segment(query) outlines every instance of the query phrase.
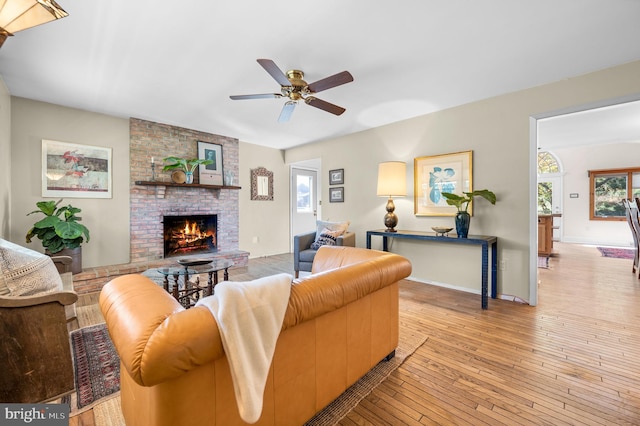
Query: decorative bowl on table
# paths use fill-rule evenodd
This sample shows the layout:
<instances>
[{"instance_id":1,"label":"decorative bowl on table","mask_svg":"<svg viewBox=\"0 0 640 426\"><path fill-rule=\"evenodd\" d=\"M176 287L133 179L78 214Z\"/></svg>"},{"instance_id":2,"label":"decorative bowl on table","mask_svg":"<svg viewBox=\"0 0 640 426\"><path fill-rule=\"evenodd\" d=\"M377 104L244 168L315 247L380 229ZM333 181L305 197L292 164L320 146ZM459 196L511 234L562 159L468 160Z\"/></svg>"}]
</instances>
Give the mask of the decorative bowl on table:
<instances>
[{"instance_id":1,"label":"decorative bowl on table","mask_svg":"<svg viewBox=\"0 0 640 426\"><path fill-rule=\"evenodd\" d=\"M436 234L437 235L443 236L447 236L448 234L453 228L449 227L435 226L431 228Z\"/></svg>"}]
</instances>

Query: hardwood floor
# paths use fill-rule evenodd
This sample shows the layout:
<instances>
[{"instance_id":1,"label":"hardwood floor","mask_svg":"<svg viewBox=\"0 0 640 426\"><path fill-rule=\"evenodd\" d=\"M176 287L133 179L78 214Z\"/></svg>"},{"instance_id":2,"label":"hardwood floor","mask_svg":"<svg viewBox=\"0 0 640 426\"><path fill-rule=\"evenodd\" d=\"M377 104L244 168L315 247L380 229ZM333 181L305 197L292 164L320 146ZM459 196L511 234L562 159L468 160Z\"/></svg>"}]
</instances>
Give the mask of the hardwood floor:
<instances>
[{"instance_id":1,"label":"hardwood floor","mask_svg":"<svg viewBox=\"0 0 640 426\"><path fill-rule=\"evenodd\" d=\"M631 272L632 260L603 258L595 247L568 244L557 244L558 257L550 258L550 269L539 269L539 303L537 307L501 300L489 300L489 310L481 311L479 296L409 281L401 283L401 310L409 314L429 337L425 343L338 424L343 425L428 425L432 424L549 425L577 424L594 425L640 424L640 283ZM292 272L292 255L287 254L251 260L249 266L230 271L230 280L246 280L279 272ZM73 417L71 425L93 425L93 414ZM88 309L95 300L87 297Z\"/></svg>"}]
</instances>

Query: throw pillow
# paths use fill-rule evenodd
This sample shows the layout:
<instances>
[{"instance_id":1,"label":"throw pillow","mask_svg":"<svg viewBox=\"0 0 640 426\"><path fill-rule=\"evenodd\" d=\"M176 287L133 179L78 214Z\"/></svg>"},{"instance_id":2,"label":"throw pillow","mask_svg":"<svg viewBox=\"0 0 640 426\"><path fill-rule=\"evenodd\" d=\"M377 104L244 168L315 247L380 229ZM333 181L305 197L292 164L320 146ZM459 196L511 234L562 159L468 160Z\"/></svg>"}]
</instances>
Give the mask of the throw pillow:
<instances>
[{"instance_id":1,"label":"throw pillow","mask_svg":"<svg viewBox=\"0 0 640 426\"><path fill-rule=\"evenodd\" d=\"M0 239L0 295L18 296L39 295L62 290L63 286L62 280L52 259L48 256L2 239Z\"/></svg>"},{"instance_id":2,"label":"throw pillow","mask_svg":"<svg viewBox=\"0 0 640 426\"><path fill-rule=\"evenodd\" d=\"M331 231L335 231L340 232L339 236L343 234L347 231L350 221L341 222L317 221L317 226L315 242L317 243L324 229Z\"/></svg>"},{"instance_id":3,"label":"throw pillow","mask_svg":"<svg viewBox=\"0 0 640 426\"><path fill-rule=\"evenodd\" d=\"M321 246L326 245L336 245L336 241L339 236L344 233L341 231L332 231L326 228L320 233L320 234L314 243L311 244L311 248L314 250L318 250Z\"/></svg>"}]
</instances>

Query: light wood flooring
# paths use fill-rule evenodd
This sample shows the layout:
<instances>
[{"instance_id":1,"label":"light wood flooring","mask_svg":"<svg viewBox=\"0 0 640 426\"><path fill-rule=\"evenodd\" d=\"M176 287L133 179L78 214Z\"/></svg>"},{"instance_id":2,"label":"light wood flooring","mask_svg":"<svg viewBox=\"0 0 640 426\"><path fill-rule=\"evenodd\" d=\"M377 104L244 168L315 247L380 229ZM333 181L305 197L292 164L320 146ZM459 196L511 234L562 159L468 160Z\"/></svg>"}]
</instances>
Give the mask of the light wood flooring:
<instances>
[{"instance_id":1,"label":"light wood flooring","mask_svg":"<svg viewBox=\"0 0 640 426\"><path fill-rule=\"evenodd\" d=\"M489 300L489 310L481 311L479 296L409 281L401 283L401 310L414 315L417 325L430 336L425 343L338 424L343 425L428 425L432 424L547 425L605 425L640 424L640 282L631 272L632 260L603 258L595 247L569 244L556 244L557 257L550 258L550 269L539 269L539 302L537 307L501 300ZM280 272L292 272L292 256L287 254L250 260L249 266L230 272L230 280L245 280ZM94 425L93 415L89 412L71 419L71 425ZM91 310L95 296L84 296L82 302Z\"/></svg>"}]
</instances>

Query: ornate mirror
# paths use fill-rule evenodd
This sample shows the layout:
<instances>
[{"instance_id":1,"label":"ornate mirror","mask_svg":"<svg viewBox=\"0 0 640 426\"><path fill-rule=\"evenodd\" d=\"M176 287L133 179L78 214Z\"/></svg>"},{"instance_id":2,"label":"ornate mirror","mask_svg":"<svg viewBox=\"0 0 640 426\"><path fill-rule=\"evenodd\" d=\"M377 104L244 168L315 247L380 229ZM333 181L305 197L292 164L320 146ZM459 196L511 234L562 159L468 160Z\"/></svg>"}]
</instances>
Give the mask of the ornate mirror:
<instances>
[{"instance_id":1,"label":"ornate mirror","mask_svg":"<svg viewBox=\"0 0 640 426\"><path fill-rule=\"evenodd\" d=\"M251 169L251 200L273 200L273 173L262 167L254 169Z\"/></svg>"}]
</instances>

